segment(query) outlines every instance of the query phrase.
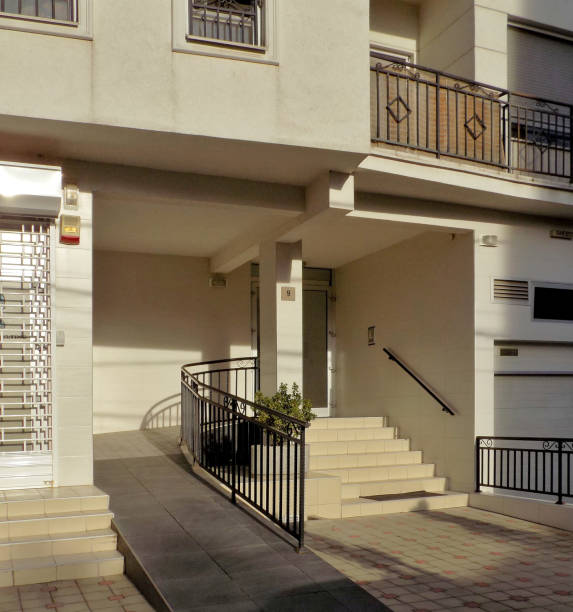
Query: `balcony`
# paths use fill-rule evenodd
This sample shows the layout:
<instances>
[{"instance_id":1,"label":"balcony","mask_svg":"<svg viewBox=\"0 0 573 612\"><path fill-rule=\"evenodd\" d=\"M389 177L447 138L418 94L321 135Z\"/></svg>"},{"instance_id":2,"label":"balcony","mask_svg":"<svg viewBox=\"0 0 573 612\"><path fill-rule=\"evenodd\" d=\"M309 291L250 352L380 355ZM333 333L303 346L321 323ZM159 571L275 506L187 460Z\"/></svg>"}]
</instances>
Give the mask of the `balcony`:
<instances>
[{"instance_id":1,"label":"balcony","mask_svg":"<svg viewBox=\"0 0 573 612\"><path fill-rule=\"evenodd\" d=\"M371 119L372 141L377 146L391 145L415 150L437 157L444 156L514 171L552 177L564 181L573 181L572 130L573 105L528 96L406 62L380 53L372 52L370 65L371 83Z\"/></svg>"}]
</instances>

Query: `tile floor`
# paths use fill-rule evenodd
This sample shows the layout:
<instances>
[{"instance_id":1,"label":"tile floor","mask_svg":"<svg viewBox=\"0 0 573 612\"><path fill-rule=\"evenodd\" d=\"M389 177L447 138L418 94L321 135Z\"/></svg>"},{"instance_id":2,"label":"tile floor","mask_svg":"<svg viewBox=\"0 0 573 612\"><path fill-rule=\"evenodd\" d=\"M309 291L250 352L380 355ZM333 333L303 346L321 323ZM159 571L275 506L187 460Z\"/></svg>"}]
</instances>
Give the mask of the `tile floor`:
<instances>
[{"instance_id":1,"label":"tile floor","mask_svg":"<svg viewBox=\"0 0 573 612\"><path fill-rule=\"evenodd\" d=\"M52 610L56 612L104 612L153 612L153 609L128 579L124 575L63 581L17 587L0 588L0 612L44 612Z\"/></svg>"},{"instance_id":2,"label":"tile floor","mask_svg":"<svg viewBox=\"0 0 573 612\"><path fill-rule=\"evenodd\" d=\"M471 508L458 508L445 510L332 520L311 521L307 523L307 545L318 555L371 593L395 612L434 611L480 609L492 612L515 610L562 612L573 612L573 533Z\"/></svg>"}]
</instances>

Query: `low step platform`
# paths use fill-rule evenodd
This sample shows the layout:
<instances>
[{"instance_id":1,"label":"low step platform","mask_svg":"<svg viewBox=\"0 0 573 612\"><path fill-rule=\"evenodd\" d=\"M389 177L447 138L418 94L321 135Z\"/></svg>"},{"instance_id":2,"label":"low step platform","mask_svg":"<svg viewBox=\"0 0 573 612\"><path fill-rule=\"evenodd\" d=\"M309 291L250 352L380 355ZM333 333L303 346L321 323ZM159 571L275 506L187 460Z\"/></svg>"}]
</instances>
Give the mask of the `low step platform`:
<instances>
[{"instance_id":1,"label":"low step platform","mask_svg":"<svg viewBox=\"0 0 573 612\"><path fill-rule=\"evenodd\" d=\"M343 499L341 505L341 512L342 518L347 518L360 516L389 514L414 511L433 510L466 506L468 502L468 494L448 491L444 491L439 493L421 492L419 496L414 496L410 493L385 496L379 496L387 499L379 500L364 498Z\"/></svg>"}]
</instances>

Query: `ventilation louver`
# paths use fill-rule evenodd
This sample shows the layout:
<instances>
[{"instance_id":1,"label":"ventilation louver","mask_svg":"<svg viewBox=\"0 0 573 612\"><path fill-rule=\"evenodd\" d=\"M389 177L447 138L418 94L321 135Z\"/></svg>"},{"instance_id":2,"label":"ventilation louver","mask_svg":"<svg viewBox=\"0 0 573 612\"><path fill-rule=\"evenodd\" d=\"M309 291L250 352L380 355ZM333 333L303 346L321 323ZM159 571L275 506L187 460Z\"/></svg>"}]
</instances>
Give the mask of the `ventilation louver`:
<instances>
[{"instance_id":1,"label":"ventilation louver","mask_svg":"<svg viewBox=\"0 0 573 612\"><path fill-rule=\"evenodd\" d=\"M494 279L494 299L499 300L506 300L527 302L529 299L529 285L528 281L504 279Z\"/></svg>"}]
</instances>

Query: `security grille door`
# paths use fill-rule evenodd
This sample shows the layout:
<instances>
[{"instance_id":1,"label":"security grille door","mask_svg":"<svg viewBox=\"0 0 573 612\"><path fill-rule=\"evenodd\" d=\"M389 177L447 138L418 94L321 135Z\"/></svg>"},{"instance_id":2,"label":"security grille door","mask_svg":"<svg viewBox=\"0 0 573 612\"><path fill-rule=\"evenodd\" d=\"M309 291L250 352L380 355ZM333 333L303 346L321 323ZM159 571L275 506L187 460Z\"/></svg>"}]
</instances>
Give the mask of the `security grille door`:
<instances>
[{"instance_id":1,"label":"security grille door","mask_svg":"<svg viewBox=\"0 0 573 612\"><path fill-rule=\"evenodd\" d=\"M2 223L0 227L0 489L38 487L52 485L52 373L50 224L10 224Z\"/></svg>"}]
</instances>

